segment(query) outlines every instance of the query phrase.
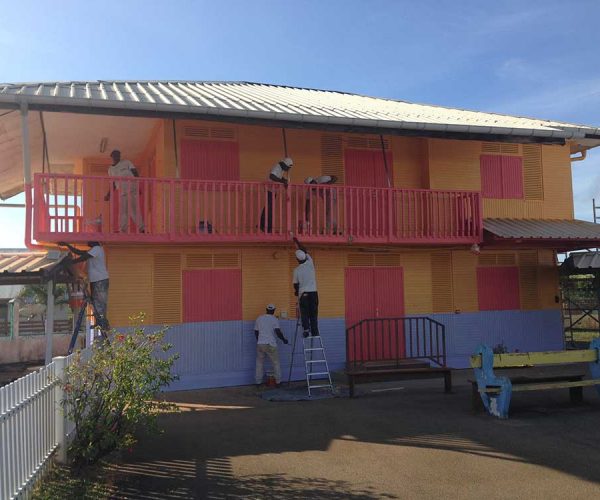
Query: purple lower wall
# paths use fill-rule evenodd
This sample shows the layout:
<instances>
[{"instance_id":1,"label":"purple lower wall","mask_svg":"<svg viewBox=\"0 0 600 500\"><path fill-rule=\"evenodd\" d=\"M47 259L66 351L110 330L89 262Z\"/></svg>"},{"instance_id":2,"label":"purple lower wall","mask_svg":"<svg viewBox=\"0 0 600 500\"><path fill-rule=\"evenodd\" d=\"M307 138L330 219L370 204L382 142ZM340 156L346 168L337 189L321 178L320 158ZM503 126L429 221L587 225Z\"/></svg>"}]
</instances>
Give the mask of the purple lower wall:
<instances>
[{"instance_id":1,"label":"purple lower wall","mask_svg":"<svg viewBox=\"0 0 600 500\"><path fill-rule=\"evenodd\" d=\"M176 362L175 369L180 378L168 390L177 390L254 384L255 350L256 343L253 331L254 321L227 321L227 322L191 323L171 326L167 334L167 340L174 344L174 350L180 354L180 359ZM560 310L544 310L540 311L495 311L455 314L432 314L428 316L446 325L446 340L448 365L454 368L467 368L469 363L469 357L480 343L492 346L502 343L511 351L539 351L563 349L563 334ZM343 370L345 359L345 322L343 318L331 319L320 319L320 328L331 371ZM284 335L291 341L289 345L280 344L279 348L283 381L288 378L295 327L295 321L281 320ZM304 378L301 332L299 332L292 370L292 380L299 380Z\"/></svg>"}]
</instances>

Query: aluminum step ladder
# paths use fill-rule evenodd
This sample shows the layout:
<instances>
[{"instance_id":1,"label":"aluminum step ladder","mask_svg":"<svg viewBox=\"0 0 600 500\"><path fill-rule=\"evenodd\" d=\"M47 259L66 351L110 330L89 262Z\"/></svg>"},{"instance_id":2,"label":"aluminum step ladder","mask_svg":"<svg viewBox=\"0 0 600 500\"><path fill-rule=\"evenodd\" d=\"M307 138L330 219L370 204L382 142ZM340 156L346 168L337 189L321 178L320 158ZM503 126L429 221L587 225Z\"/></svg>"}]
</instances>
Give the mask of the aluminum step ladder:
<instances>
[{"instance_id":1,"label":"aluminum step ladder","mask_svg":"<svg viewBox=\"0 0 600 500\"><path fill-rule=\"evenodd\" d=\"M323 389L328 388L333 394L333 386L324 347L321 336L309 336L303 339L303 345L307 385L309 398L312 396L312 390L317 389ZM319 380L312 377L321 377Z\"/></svg>"}]
</instances>

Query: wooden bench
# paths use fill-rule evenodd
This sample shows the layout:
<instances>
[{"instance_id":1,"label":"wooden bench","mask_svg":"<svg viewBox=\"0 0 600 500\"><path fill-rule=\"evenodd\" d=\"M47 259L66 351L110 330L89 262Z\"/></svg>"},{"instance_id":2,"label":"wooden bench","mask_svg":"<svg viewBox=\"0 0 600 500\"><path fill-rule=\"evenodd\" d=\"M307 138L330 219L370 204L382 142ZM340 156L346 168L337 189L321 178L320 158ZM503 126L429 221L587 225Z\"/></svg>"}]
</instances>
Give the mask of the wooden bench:
<instances>
[{"instance_id":1,"label":"wooden bench","mask_svg":"<svg viewBox=\"0 0 600 500\"><path fill-rule=\"evenodd\" d=\"M595 385L600 394L600 339L593 339L589 349L580 350L522 353L494 354L489 346L480 346L476 352L471 358L471 366L474 370L475 378L472 390L476 388L485 409L492 415L503 419L508 418L511 396L513 392L569 388L572 401L582 401L582 387ZM551 377L499 377L494 372L494 368L521 368L551 365L568 365L575 363L588 363L590 378L586 379L579 375L563 375Z\"/></svg>"},{"instance_id":2,"label":"wooden bench","mask_svg":"<svg viewBox=\"0 0 600 500\"><path fill-rule=\"evenodd\" d=\"M372 318L364 319L346 329L346 347L347 355L346 374L349 386L350 398L354 396L356 384L363 383L425 378L444 378L445 392L452 392L451 371L446 365L445 326L441 323L428 317L399 317L397 318Z\"/></svg>"}]
</instances>

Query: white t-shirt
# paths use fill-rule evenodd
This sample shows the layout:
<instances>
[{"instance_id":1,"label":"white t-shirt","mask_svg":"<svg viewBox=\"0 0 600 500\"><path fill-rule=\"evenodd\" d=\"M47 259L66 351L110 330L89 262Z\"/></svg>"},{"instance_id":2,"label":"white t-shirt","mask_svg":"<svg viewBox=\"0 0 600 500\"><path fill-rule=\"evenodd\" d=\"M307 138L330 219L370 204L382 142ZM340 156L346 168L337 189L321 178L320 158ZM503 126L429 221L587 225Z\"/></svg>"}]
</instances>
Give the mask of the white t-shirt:
<instances>
[{"instance_id":1,"label":"white t-shirt","mask_svg":"<svg viewBox=\"0 0 600 500\"><path fill-rule=\"evenodd\" d=\"M87 266L88 278L90 282L95 282L108 279L109 275L106 266L104 249L100 246L94 246L86 252L93 257L87 260Z\"/></svg>"},{"instance_id":2,"label":"white t-shirt","mask_svg":"<svg viewBox=\"0 0 600 500\"><path fill-rule=\"evenodd\" d=\"M307 253L306 261L295 268L293 274L293 284L299 284L299 296L306 292L317 292L317 286L315 269L313 261L309 254Z\"/></svg>"},{"instance_id":3,"label":"white t-shirt","mask_svg":"<svg viewBox=\"0 0 600 500\"><path fill-rule=\"evenodd\" d=\"M136 167L128 160L120 160L118 163L109 167L108 172L109 176L120 177L135 177L132 170ZM129 184L130 190L135 190L136 183L122 182L117 182L116 187L121 190L126 190Z\"/></svg>"},{"instance_id":4,"label":"white t-shirt","mask_svg":"<svg viewBox=\"0 0 600 500\"><path fill-rule=\"evenodd\" d=\"M269 314L263 314L256 319L254 330L259 332L257 344L264 344L272 346L277 346L275 330L276 329L280 328L279 322L275 315Z\"/></svg>"},{"instance_id":5,"label":"white t-shirt","mask_svg":"<svg viewBox=\"0 0 600 500\"><path fill-rule=\"evenodd\" d=\"M332 177L328 175L324 175L316 178L315 179L316 183L319 184L325 184L329 183L332 179Z\"/></svg>"},{"instance_id":6,"label":"white t-shirt","mask_svg":"<svg viewBox=\"0 0 600 500\"><path fill-rule=\"evenodd\" d=\"M271 180L270 175L273 175L279 179L283 179L284 174L285 170L281 167L280 163L276 163L271 170L269 176L269 180Z\"/></svg>"}]
</instances>

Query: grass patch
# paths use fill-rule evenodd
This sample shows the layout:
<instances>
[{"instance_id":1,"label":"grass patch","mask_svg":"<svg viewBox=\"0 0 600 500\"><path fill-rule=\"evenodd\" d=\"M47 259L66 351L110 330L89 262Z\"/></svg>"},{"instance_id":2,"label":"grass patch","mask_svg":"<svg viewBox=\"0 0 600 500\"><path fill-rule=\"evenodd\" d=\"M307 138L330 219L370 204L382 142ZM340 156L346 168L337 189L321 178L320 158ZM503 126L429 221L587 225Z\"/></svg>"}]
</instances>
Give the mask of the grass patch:
<instances>
[{"instance_id":1,"label":"grass patch","mask_svg":"<svg viewBox=\"0 0 600 500\"><path fill-rule=\"evenodd\" d=\"M116 457L112 457L107 460L101 461L94 466L89 467L80 472L76 472L73 468L63 465L55 465L49 473L35 489L32 496L33 500L79 499L84 500L103 500L113 498L118 489L114 484L114 473L110 465L116 461Z\"/></svg>"}]
</instances>

